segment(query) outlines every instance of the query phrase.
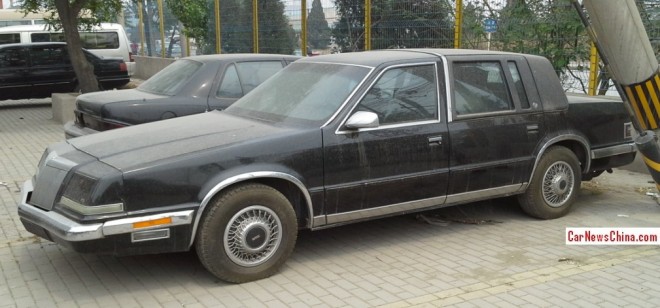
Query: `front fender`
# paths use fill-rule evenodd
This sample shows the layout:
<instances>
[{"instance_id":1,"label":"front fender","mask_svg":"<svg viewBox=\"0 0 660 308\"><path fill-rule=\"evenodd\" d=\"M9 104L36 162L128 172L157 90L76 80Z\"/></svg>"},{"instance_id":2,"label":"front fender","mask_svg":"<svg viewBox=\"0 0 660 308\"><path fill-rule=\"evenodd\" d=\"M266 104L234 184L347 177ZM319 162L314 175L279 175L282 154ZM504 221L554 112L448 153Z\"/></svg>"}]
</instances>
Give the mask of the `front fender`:
<instances>
[{"instance_id":1,"label":"front fender","mask_svg":"<svg viewBox=\"0 0 660 308\"><path fill-rule=\"evenodd\" d=\"M255 166L246 166L223 172L211 178L201 189L198 196L200 203L199 209L194 220L190 245L194 243L197 228L207 206L214 197L225 189L235 184L261 179L278 179L286 181L294 185L304 197L309 216L310 228L314 228L314 213L311 195L300 175L294 171L280 166L266 165L259 165Z\"/></svg>"}]
</instances>

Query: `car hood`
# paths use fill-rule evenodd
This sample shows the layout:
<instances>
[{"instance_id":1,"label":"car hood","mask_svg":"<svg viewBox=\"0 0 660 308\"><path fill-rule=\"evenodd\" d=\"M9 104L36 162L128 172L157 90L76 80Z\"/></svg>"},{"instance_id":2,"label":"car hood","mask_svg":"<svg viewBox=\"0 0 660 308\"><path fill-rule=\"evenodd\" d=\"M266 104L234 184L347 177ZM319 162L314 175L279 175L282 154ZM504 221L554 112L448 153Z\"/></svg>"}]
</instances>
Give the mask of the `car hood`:
<instances>
[{"instance_id":1,"label":"car hood","mask_svg":"<svg viewBox=\"0 0 660 308\"><path fill-rule=\"evenodd\" d=\"M206 150L223 146L228 147L234 145L255 142L260 139L295 133L295 129L278 127L262 122L235 116L218 111L189 116L122 128L84 136L67 140L67 142L77 149L95 157L101 161L120 170L125 171L136 169L148 164L152 164L160 160L175 158L182 155Z\"/></svg>"},{"instance_id":2,"label":"car hood","mask_svg":"<svg viewBox=\"0 0 660 308\"><path fill-rule=\"evenodd\" d=\"M81 111L89 114L102 116L103 108L106 104L115 103L119 103L134 102L157 99L165 98L169 96L155 94L134 89L127 89L125 90L105 91L88 93L78 96L76 103L77 109Z\"/></svg>"}]
</instances>

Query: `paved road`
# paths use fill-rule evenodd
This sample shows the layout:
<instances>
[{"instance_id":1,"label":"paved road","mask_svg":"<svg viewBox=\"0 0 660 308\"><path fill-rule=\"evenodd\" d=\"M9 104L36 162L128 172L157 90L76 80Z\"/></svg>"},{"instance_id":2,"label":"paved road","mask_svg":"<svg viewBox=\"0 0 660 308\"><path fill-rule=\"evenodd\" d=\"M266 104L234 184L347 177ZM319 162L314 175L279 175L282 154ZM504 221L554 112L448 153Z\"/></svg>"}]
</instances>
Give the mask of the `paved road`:
<instances>
[{"instance_id":1,"label":"paved road","mask_svg":"<svg viewBox=\"0 0 660 308\"><path fill-rule=\"evenodd\" d=\"M524 215L510 198L433 211L426 215L444 219L449 224L433 225L421 222L413 215L397 217L314 232L301 232L294 254L280 273L268 279L235 286L218 281L204 270L192 252L121 258L80 254L33 236L24 230L16 215L16 207L22 182L31 176L46 144L63 140L62 126L53 121L50 108L38 102L0 106L0 307L223 307L308 307L379 306L394 307L451 305L461 307L562 306L627 306L652 307L660 304L660 246L565 246L565 227L660 227L660 207L642 193L653 187L647 175L620 170L585 184L572 214L560 219L542 222Z\"/></svg>"}]
</instances>

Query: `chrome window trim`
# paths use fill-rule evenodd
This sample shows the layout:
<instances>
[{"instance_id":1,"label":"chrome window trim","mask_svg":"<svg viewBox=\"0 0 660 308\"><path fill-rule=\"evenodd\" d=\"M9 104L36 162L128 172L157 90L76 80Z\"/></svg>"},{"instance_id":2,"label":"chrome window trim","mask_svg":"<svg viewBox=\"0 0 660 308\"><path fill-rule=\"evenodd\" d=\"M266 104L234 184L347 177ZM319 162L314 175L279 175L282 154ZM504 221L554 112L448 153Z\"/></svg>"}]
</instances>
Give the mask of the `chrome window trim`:
<instances>
[{"instance_id":1,"label":"chrome window trim","mask_svg":"<svg viewBox=\"0 0 660 308\"><path fill-rule=\"evenodd\" d=\"M389 66L380 71L374 80L369 85L367 91L363 92L358 101L349 111L335 131L335 135L342 135L365 131L372 131L402 127L434 123L442 123L442 117L440 105L440 94L438 82L438 69L437 62L417 62L413 63L398 64ZM437 112L437 118L432 120L426 120L409 122L386 125L380 126L376 128L361 129L355 130L342 130L348 118L352 115L354 111L367 94L369 89L373 87L376 82L378 82L384 73L390 70L402 67L420 66L423 65L433 65L434 69L434 74L436 81L436 92ZM371 73L362 81L367 80ZM339 110L344 109L343 105Z\"/></svg>"},{"instance_id":2,"label":"chrome window trim","mask_svg":"<svg viewBox=\"0 0 660 308\"><path fill-rule=\"evenodd\" d=\"M452 96L450 84L449 80L450 80L448 60L445 55L435 54L438 56L442 59L445 78L445 85L446 91L445 95L446 97L447 115L448 123L454 122L453 121L453 115L452 100L453 96Z\"/></svg>"},{"instance_id":3,"label":"chrome window trim","mask_svg":"<svg viewBox=\"0 0 660 308\"><path fill-rule=\"evenodd\" d=\"M489 60L485 61L477 60L460 60L456 63L474 63L478 62L483 63L498 63L500 68L500 73L504 75L504 84L508 92L509 96L509 102L511 109L506 110L502 110L482 112L478 112L461 115L456 116L457 120L476 118L501 115L514 114L518 113L519 111L512 96L512 91L511 87L508 82L507 75L505 68L502 64L502 60Z\"/></svg>"},{"instance_id":4,"label":"chrome window trim","mask_svg":"<svg viewBox=\"0 0 660 308\"><path fill-rule=\"evenodd\" d=\"M296 62L302 64L305 63L325 64L338 65L347 66L351 66L367 68L371 70L372 70L376 67L370 66L357 64L347 63L334 62L316 61L303 61L305 62ZM292 64L297 63L295 62L290 63Z\"/></svg>"},{"instance_id":5,"label":"chrome window trim","mask_svg":"<svg viewBox=\"0 0 660 308\"><path fill-rule=\"evenodd\" d=\"M371 67L359 65L352 65L352 66L369 68L370 70L354 89L348 96L345 100L335 112L320 128L322 129L330 124L339 114L346 106L351 100L366 81L372 74L376 67ZM314 63L325 63L327 62L311 62ZM338 64L336 63L327 63L329 64ZM349 63L345 65L350 65Z\"/></svg>"},{"instance_id":6,"label":"chrome window trim","mask_svg":"<svg viewBox=\"0 0 660 308\"><path fill-rule=\"evenodd\" d=\"M190 248L194 242L197 229L200 221L205 209L212 198L222 190L230 185L254 179L269 178L276 178L286 180L297 186L303 195L307 204L310 225L309 228L313 228L315 224L314 214L311 197L310 193L302 182L297 178L289 174L271 171L256 171L258 172L253 172L236 175L226 179L215 185L205 196L199 206L199 208L193 224L189 246Z\"/></svg>"},{"instance_id":7,"label":"chrome window trim","mask_svg":"<svg viewBox=\"0 0 660 308\"><path fill-rule=\"evenodd\" d=\"M453 122L453 109L451 104L452 100L451 89L449 79L450 81L449 67L448 62L448 58L444 55L436 52L428 51L424 51L423 53L434 55L438 57L442 60L444 77L445 88L446 92L445 93L447 112L447 122L449 123Z\"/></svg>"},{"instance_id":8,"label":"chrome window trim","mask_svg":"<svg viewBox=\"0 0 660 308\"><path fill-rule=\"evenodd\" d=\"M508 115L516 114L520 113L515 110L516 109L513 109L509 110L503 110L497 111L483 112L473 113L462 115L457 115L456 118L458 120L462 120L477 119L495 116Z\"/></svg>"},{"instance_id":9,"label":"chrome window trim","mask_svg":"<svg viewBox=\"0 0 660 308\"><path fill-rule=\"evenodd\" d=\"M434 120L429 120L425 121L408 122L395 124L385 125L373 128L363 128L356 130L352 130L336 131L335 134L340 135L350 134L358 132L364 132L382 130L386 129L399 128L411 126L415 126L427 124L436 124L441 122ZM342 124L340 127L344 126Z\"/></svg>"},{"instance_id":10,"label":"chrome window trim","mask_svg":"<svg viewBox=\"0 0 660 308\"><path fill-rule=\"evenodd\" d=\"M612 156L629 153L636 151L636 147L634 141L627 144L623 144L612 146L596 149L591 150L591 159L597 159L605 157Z\"/></svg>"}]
</instances>

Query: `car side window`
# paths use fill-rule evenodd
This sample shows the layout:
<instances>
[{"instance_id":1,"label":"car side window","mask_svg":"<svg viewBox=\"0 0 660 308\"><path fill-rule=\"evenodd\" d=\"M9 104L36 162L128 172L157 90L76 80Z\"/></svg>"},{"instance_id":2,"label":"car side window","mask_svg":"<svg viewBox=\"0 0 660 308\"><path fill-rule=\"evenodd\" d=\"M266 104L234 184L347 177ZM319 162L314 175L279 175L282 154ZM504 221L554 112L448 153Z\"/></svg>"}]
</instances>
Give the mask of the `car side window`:
<instances>
[{"instance_id":1,"label":"car side window","mask_svg":"<svg viewBox=\"0 0 660 308\"><path fill-rule=\"evenodd\" d=\"M387 70L378 80L367 93L358 106L357 111L363 111L372 112L378 115L380 125L389 125L410 122L433 120L438 119L438 101L436 71L435 64L404 67L399 67Z\"/></svg>"},{"instance_id":2,"label":"car side window","mask_svg":"<svg viewBox=\"0 0 660 308\"><path fill-rule=\"evenodd\" d=\"M0 68L18 68L27 66L27 56L24 50L16 48L7 48L3 49L0 49Z\"/></svg>"},{"instance_id":3,"label":"car side window","mask_svg":"<svg viewBox=\"0 0 660 308\"><path fill-rule=\"evenodd\" d=\"M244 94L246 94L283 68L282 62L278 60L279 61L269 61L247 62L241 62L235 64Z\"/></svg>"},{"instance_id":4,"label":"car side window","mask_svg":"<svg viewBox=\"0 0 660 308\"><path fill-rule=\"evenodd\" d=\"M513 61L509 61L508 64L509 70L511 74L516 92L517 92L521 105L521 109L529 109L530 107L529 100L523 84L523 82L518 69L517 64Z\"/></svg>"},{"instance_id":5,"label":"car side window","mask_svg":"<svg viewBox=\"0 0 660 308\"><path fill-rule=\"evenodd\" d=\"M243 92L235 65L231 64L233 65L228 66L225 72L219 88L218 89L216 95L217 97L234 98L239 98L243 96Z\"/></svg>"},{"instance_id":6,"label":"car side window","mask_svg":"<svg viewBox=\"0 0 660 308\"><path fill-rule=\"evenodd\" d=\"M504 111L513 109L513 106L506 82L504 72L500 63L495 61L490 62L453 62L454 84L453 92L455 101L455 111L459 115Z\"/></svg>"},{"instance_id":7,"label":"car side window","mask_svg":"<svg viewBox=\"0 0 660 308\"><path fill-rule=\"evenodd\" d=\"M33 46L30 53L31 55L32 66L44 66L59 65L67 63L69 59L66 55L65 48L62 46Z\"/></svg>"},{"instance_id":8,"label":"car side window","mask_svg":"<svg viewBox=\"0 0 660 308\"><path fill-rule=\"evenodd\" d=\"M0 34L0 44L20 43L20 34L18 33L4 33Z\"/></svg>"},{"instance_id":9,"label":"car side window","mask_svg":"<svg viewBox=\"0 0 660 308\"><path fill-rule=\"evenodd\" d=\"M65 37L63 33L56 33L44 32L42 33L33 33L30 35L32 43L33 42L66 42Z\"/></svg>"}]
</instances>

